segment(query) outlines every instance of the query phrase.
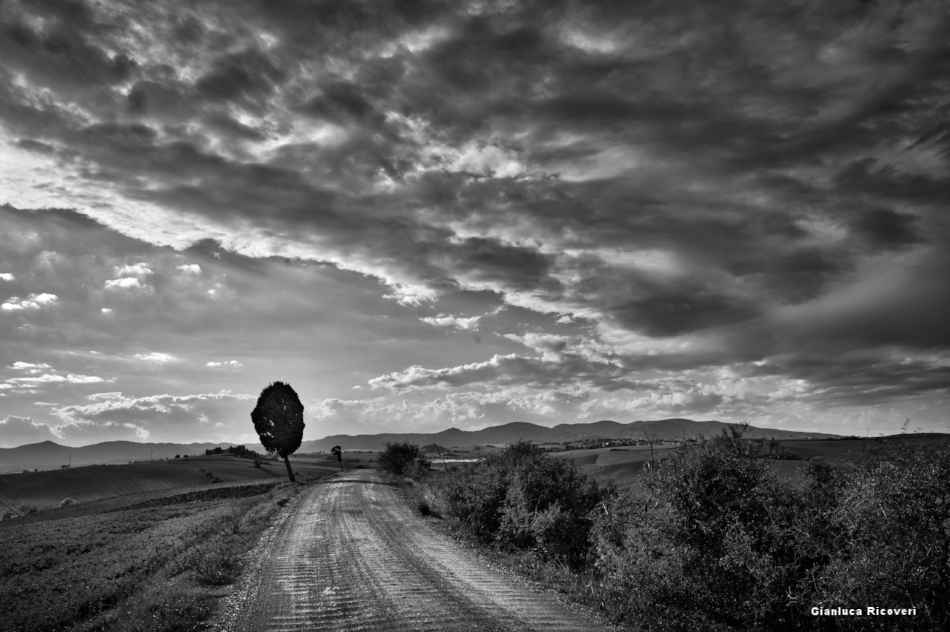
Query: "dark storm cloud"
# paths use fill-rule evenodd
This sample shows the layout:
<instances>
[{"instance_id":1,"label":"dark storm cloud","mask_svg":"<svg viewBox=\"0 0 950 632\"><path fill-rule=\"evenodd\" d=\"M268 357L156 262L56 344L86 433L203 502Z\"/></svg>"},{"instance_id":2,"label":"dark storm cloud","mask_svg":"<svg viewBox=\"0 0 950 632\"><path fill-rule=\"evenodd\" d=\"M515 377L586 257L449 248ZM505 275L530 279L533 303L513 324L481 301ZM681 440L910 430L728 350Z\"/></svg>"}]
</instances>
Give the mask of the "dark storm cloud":
<instances>
[{"instance_id":1,"label":"dark storm cloud","mask_svg":"<svg viewBox=\"0 0 950 632\"><path fill-rule=\"evenodd\" d=\"M546 3L307 2L281 1L215 3L5 3L0 38L0 120L7 144L61 170L42 189L120 232L183 249L206 238L246 257L284 256L322 262L381 279L406 306L473 289L556 319L574 314L643 342L707 342L702 352L681 352L695 366L749 362L824 347L879 356L886 344L909 354L946 352L946 246L950 231L944 207L950 188L946 75L950 69L950 17L943 2L867 5L849 0L767 5L746 2ZM464 373L506 385L549 383L534 376L533 359L508 359ZM616 364L577 367L565 360L550 384L573 371L614 381ZM453 369L427 369L419 384L461 386ZM665 351L649 355L660 369L677 364ZM837 383L831 373L815 370L813 380ZM887 291L870 289L883 274Z\"/></svg>"},{"instance_id":2,"label":"dark storm cloud","mask_svg":"<svg viewBox=\"0 0 950 632\"><path fill-rule=\"evenodd\" d=\"M275 86L285 78L285 74L265 55L253 48L236 53L224 55L215 59L209 72L200 78L194 85L198 95L213 101L221 101L240 102L245 100L255 102L265 98L273 92Z\"/></svg>"},{"instance_id":3,"label":"dark storm cloud","mask_svg":"<svg viewBox=\"0 0 950 632\"><path fill-rule=\"evenodd\" d=\"M853 219L853 227L858 235L869 242L872 247L887 248L897 248L912 245L920 241L915 229L916 217L910 214L897 212L886 208L874 208L859 214Z\"/></svg>"},{"instance_id":4,"label":"dark storm cloud","mask_svg":"<svg viewBox=\"0 0 950 632\"><path fill-rule=\"evenodd\" d=\"M321 94L310 99L298 108L300 112L316 118L349 127L360 127L364 126L374 129L384 128L385 118L361 93L361 89L352 83L344 82L333 82L321 87Z\"/></svg>"}]
</instances>

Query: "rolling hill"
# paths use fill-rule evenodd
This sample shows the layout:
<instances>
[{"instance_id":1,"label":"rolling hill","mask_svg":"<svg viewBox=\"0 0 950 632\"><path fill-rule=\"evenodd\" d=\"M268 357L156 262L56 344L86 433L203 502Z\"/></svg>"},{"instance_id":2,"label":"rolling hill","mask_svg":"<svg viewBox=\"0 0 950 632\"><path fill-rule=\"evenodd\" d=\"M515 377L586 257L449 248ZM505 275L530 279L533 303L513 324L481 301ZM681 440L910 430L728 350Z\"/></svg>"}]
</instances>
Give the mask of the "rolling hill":
<instances>
[{"instance_id":1,"label":"rolling hill","mask_svg":"<svg viewBox=\"0 0 950 632\"><path fill-rule=\"evenodd\" d=\"M11 511L15 513L21 504L30 504L42 509L56 506L67 497L79 503L132 494L187 487L206 487L211 484L207 473L213 473L217 480L226 484L270 480L286 480L286 470L282 462L267 462L260 468L254 468L252 460L222 455L212 455L183 459L161 460L111 465L100 465L17 474L0 474L0 513ZM312 462L292 458L292 466L296 474L331 474L338 471L336 462Z\"/></svg>"},{"instance_id":2,"label":"rolling hill","mask_svg":"<svg viewBox=\"0 0 950 632\"><path fill-rule=\"evenodd\" d=\"M143 460L173 458L176 454L203 455L206 449L211 449L218 446L225 447L236 444L196 443L189 444L167 443L141 443L126 441L112 441L81 447L71 447L60 445L51 441L46 441L39 443L26 445L14 448L0 448L0 473L12 473L26 468L43 470L58 469L69 462L74 466L101 464L116 464ZM263 448L258 445L250 445L249 449L263 452Z\"/></svg>"},{"instance_id":3,"label":"rolling hill","mask_svg":"<svg viewBox=\"0 0 950 632\"><path fill-rule=\"evenodd\" d=\"M303 441L297 453L325 452L337 444L348 450L382 450L388 442L407 441L421 445L437 444L448 447L470 448L479 445L506 445L521 439L541 444L611 438L642 439L648 434L664 440L715 435L729 424L716 421L697 421L675 418L670 419L622 423L606 420L590 423L560 424L551 428L525 422L515 422L472 431L451 428L435 433L391 433L367 435L333 435L317 440ZM0 449L0 473L11 473L28 468L44 470L58 469L71 459L72 466L124 463L153 459L173 458L176 454L203 455L206 449L234 445L229 443L138 443L126 441L113 441L75 448L47 441L14 448ZM837 435L750 427L747 436L782 439L829 438ZM251 444L248 448L263 453L261 445Z\"/></svg>"},{"instance_id":4,"label":"rolling hill","mask_svg":"<svg viewBox=\"0 0 950 632\"><path fill-rule=\"evenodd\" d=\"M608 420L584 424L560 424L551 428L524 422L516 422L490 427L476 431L465 431L455 428L431 434L408 433L404 434L391 433L371 435L333 435L320 440L303 442L299 451L304 452L326 451L337 444L347 450L382 450L387 442L407 441L421 445L435 443L443 446L463 448L489 444L509 444L521 439L541 443L556 443L603 438L645 439L645 432L658 439L671 440L687 437L710 436L718 433L730 424L714 421L699 422L687 419L674 418L670 419L647 421L637 421L625 424ZM816 438L831 438L839 435L810 432L802 432L754 427L750 426L747 436L751 438L799 439Z\"/></svg>"}]
</instances>

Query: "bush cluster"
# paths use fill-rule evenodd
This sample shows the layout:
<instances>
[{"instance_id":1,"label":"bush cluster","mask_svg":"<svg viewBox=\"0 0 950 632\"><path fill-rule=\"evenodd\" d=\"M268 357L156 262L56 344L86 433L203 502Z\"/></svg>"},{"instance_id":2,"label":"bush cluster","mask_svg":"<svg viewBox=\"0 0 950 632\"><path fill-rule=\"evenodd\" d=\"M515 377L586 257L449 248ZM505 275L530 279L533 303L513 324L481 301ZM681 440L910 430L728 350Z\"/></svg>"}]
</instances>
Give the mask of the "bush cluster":
<instances>
[{"instance_id":1,"label":"bush cluster","mask_svg":"<svg viewBox=\"0 0 950 632\"><path fill-rule=\"evenodd\" d=\"M378 461L378 468L395 476L407 476L411 478L420 478L429 468L430 462L422 453L418 445L410 442L394 442L386 444L385 450L380 453Z\"/></svg>"},{"instance_id":2,"label":"bush cluster","mask_svg":"<svg viewBox=\"0 0 950 632\"><path fill-rule=\"evenodd\" d=\"M578 570L585 565L591 547L592 511L615 491L588 479L571 462L547 457L540 449L528 442L519 442L444 481L442 491L448 509L472 535L484 542L508 548L534 551L543 559L565 563Z\"/></svg>"},{"instance_id":3,"label":"bush cluster","mask_svg":"<svg viewBox=\"0 0 950 632\"><path fill-rule=\"evenodd\" d=\"M806 468L806 485L800 488L779 482L766 466L762 444L742 439L742 428L734 428L711 441L676 452L673 457L644 476L648 494L618 496L595 522L595 567L607 591L612 610L622 618L641 621L647 629L793 630L846 629L946 629L950 616L944 595L950 594L950 507L950 449L946 447L883 448L857 469L813 460ZM835 618L833 622L809 614L812 607L862 607L870 605L919 609L916 617Z\"/></svg>"},{"instance_id":4,"label":"bush cluster","mask_svg":"<svg viewBox=\"0 0 950 632\"><path fill-rule=\"evenodd\" d=\"M598 588L597 602L616 619L637 622L644 630L919 630L950 629L950 488L950 445L881 445L860 462L837 465L816 459L805 466L805 484L798 485L776 479L768 465L775 447L743 438L744 429L737 426L710 440L675 450L671 457L645 470L639 491L619 491L589 481L568 462L544 456L532 445L520 443L440 482L441 503L460 525L483 542L536 552L542 559L564 562ZM810 608L861 607L917 608L917 616L823 617L811 615Z\"/></svg>"}]
</instances>

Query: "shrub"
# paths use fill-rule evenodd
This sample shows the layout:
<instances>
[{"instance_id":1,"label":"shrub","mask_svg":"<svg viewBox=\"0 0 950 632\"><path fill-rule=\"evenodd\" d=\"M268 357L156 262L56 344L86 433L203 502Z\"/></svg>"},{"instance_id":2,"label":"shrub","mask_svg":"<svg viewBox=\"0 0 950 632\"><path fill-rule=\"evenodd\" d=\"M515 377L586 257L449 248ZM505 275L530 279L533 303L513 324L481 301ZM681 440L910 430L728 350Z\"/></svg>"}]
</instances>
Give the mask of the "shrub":
<instances>
[{"instance_id":1,"label":"shrub","mask_svg":"<svg viewBox=\"0 0 950 632\"><path fill-rule=\"evenodd\" d=\"M61 501L59 506L61 507L65 507L73 504L76 502L71 498L66 498Z\"/></svg>"},{"instance_id":2,"label":"shrub","mask_svg":"<svg viewBox=\"0 0 950 632\"><path fill-rule=\"evenodd\" d=\"M444 481L443 494L450 513L476 538L508 548L530 550L543 558L567 563L571 568L579 569L585 565L590 545L590 533L593 523L590 514L614 489L589 480L569 461L551 458L529 442L519 442Z\"/></svg>"},{"instance_id":3,"label":"shrub","mask_svg":"<svg viewBox=\"0 0 950 632\"><path fill-rule=\"evenodd\" d=\"M18 511L20 515L28 515L33 514L38 512L39 510L37 506L32 504L22 504L18 507Z\"/></svg>"},{"instance_id":4,"label":"shrub","mask_svg":"<svg viewBox=\"0 0 950 632\"><path fill-rule=\"evenodd\" d=\"M644 629L824 630L827 622L808 613L812 606L875 605L918 608L918 616L896 620L836 618L836 629L928 629L944 629L950 618L945 596L950 590L947 568L950 545L950 448L887 448L862 468L839 468L821 461L808 462L804 490L783 485L770 474L761 456L763 444L742 439L743 429L735 428L704 444L679 449L669 461L643 475L647 493L612 497L595 516L593 533L595 568L608 592L605 601L618 617L639 621Z\"/></svg>"},{"instance_id":5,"label":"shrub","mask_svg":"<svg viewBox=\"0 0 950 632\"><path fill-rule=\"evenodd\" d=\"M618 609L627 617L644 621L646 629L749 629L794 627L799 619L808 615L805 608L792 606L785 597L804 577L795 540L797 517L802 508L801 498L778 483L762 457L763 443L745 440L743 427L732 427L710 441L680 448L667 460L643 475L647 496L620 498L595 518L596 568L604 575Z\"/></svg>"},{"instance_id":6,"label":"shrub","mask_svg":"<svg viewBox=\"0 0 950 632\"><path fill-rule=\"evenodd\" d=\"M918 614L912 621L900 622L903 629L947 629L950 625L950 605L945 597L950 590L950 445L945 442L940 445L902 445L878 447L862 468L846 470L816 464L809 472L812 511L807 515L808 537L804 542L814 557L822 561L810 574L814 587L813 595L804 585L798 594L799 600L810 599L819 605L849 602L864 604L886 603L895 607L918 607ZM895 623L884 620L866 627L870 629L892 629Z\"/></svg>"},{"instance_id":7,"label":"shrub","mask_svg":"<svg viewBox=\"0 0 950 632\"><path fill-rule=\"evenodd\" d=\"M592 522L589 515L610 491L587 479L571 462L540 455L533 455L511 470L499 528L496 537L497 542L517 548L533 550L543 558L563 561L573 568L579 568L584 565L590 544L589 538Z\"/></svg>"},{"instance_id":8,"label":"shrub","mask_svg":"<svg viewBox=\"0 0 950 632\"><path fill-rule=\"evenodd\" d=\"M395 442L386 444L386 448L380 453L378 464L380 469L395 476L403 476L418 477L422 475L424 471L428 470L429 462L422 454L418 445L410 442Z\"/></svg>"}]
</instances>

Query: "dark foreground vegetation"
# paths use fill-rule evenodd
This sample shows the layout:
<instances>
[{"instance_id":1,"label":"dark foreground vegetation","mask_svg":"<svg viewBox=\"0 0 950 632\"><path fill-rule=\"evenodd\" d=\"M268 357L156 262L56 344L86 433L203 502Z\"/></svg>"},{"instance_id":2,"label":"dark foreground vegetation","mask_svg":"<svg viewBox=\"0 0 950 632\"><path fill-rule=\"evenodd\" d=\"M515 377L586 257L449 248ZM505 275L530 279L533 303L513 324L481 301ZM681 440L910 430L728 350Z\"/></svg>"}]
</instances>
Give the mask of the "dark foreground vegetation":
<instances>
[{"instance_id":1,"label":"dark foreground vegetation","mask_svg":"<svg viewBox=\"0 0 950 632\"><path fill-rule=\"evenodd\" d=\"M518 443L468 468L427 474L420 468L405 468L417 476L420 511L453 518L455 528L476 540L514 554L537 575L569 587L580 598L615 620L652 630L950 630L950 445L946 442L909 445L882 442L856 459L833 462L815 459L806 464L804 483L783 482L770 472L767 458L773 446L743 438L743 428L735 428L711 440L679 449L646 469L634 490L589 480L570 462L550 458L529 443ZM863 616L815 616L814 608L862 608ZM916 615L866 615L866 608L916 608Z\"/></svg>"},{"instance_id":2,"label":"dark foreground vegetation","mask_svg":"<svg viewBox=\"0 0 950 632\"><path fill-rule=\"evenodd\" d=\"M212 612L222 587L239 577L243 555L254 545L277 511L297 493L296 486L270 481L185 491L179 490L142 494L73 505L36 513L0 523L0 629L21 632L50 632L58 630L128 632L199 630Z\"/></svg>"}]
</instances>

